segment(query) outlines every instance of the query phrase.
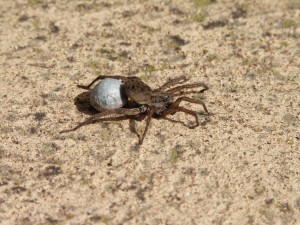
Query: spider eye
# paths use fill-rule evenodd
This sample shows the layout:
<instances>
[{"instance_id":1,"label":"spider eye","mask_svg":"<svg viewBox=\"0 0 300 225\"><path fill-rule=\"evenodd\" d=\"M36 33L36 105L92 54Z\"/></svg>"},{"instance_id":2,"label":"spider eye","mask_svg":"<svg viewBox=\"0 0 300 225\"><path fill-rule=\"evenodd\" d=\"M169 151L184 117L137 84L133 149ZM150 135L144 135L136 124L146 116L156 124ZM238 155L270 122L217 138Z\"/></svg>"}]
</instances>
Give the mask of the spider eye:
<instances>
[{"instance_id":1,"label":"spider eye","mask_svg":"<svg viewBox=\"0 0 300 225\"><path fill-rule=\"evenodd\" d=\"M172 96L170 95L167 95L163 96L164 101L167 102L172 102L173 100Z\"/></svg>"}]
</instances>

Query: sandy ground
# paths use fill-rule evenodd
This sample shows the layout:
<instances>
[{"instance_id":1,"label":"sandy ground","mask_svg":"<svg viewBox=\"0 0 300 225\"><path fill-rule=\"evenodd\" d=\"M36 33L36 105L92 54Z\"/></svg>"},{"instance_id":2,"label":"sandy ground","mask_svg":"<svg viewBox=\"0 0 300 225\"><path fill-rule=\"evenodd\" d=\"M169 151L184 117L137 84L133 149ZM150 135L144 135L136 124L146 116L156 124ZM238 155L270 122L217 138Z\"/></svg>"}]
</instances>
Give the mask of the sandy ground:
<instances>
[{"instance_id":1,"label":"sandy ground","mask_svg":"<svg viewBox=\"0 0 300 225\"><path fill-rule=\"evenodd\" d=\"M34 224L208 224L300 224L300 80L299 76L300 58L300 1L294 0L231 1L227 0L207 1L162 0L149 1L117 0L113 1L41 0L0 0L0 103L1 107L0 144L0 224ZM192 96L204 100L209 110L214 115L207 118L201 116L202 126L192 130L180 124L164 120L153 120L143 145L138 147L136 137L129 129L129 121L105 122L89 125L71 133L59 135L59 131L72 127L90 116L77 110L73 99L83 91L75 85L88 83L99 74L110 75L137 75L154 88L164 83L167 79L185 75L193 82L205 82L211 89L204 94ZM188 123L194 122L192 117L179 113L172 118ZM182 104L189 108L202 112L203 108L190 104ZM137 123L137 131L142 131L145 121Z\"/></svg>"}]
</instances>

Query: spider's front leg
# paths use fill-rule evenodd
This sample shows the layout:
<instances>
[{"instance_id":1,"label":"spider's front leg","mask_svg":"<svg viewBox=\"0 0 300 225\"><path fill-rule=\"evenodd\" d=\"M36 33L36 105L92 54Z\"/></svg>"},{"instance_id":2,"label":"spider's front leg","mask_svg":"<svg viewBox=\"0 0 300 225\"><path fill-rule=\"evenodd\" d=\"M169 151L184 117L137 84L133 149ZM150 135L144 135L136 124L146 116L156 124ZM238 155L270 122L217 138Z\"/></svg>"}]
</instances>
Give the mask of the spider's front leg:
<instances>
[{"instance_id":1,"label":"spider's front leg","mask_svg":"<svg viewBox=\"0 0 300 225\"><path fill-rule=\"evenodd\" d=\"M173 96L180 95L181 95L185 93L185 92L181 90L187 89L191 89L199 87L202 87L203 89L199 91L194 91L186 92L190 94L191 93L202 93L207 90L209 89L207 85L205 83L199 82L201 83L188 84L175 87L171 89L170 89L166 91L175 95Z\"/></svg>"},{"instance_id":2,"label":"spider's front leg","mask_svg":"<svg viewBox=\"0 0 300 225\"><path fill-rule=\"evenodd\" d=\"M178 84L183 83L189 80L184 76L181 76L173 79L171 79L164 84L160 87L152 91L157 92L163 91L170 87Z\"/></svg>"}]
</instances>

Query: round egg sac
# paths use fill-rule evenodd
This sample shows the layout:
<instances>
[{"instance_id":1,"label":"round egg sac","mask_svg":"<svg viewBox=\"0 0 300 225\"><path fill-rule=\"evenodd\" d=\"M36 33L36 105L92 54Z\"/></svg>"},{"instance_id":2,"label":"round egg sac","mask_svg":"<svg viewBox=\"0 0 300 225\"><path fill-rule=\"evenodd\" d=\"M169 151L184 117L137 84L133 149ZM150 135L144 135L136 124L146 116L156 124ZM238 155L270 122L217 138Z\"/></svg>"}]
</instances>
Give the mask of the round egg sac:
<instances>
[{"instance_id":1,"label":"round egg sac","mask_svg":"<svg viewBox=\"0 0 300 225\"><path fill-rule=\"evenodd\" d=\"M91 104L96 110L101 111L111 110L120 108L124 106L127 102L128 98L125 93L124 88L124 86L121 81L116 79L106 78L101 81L95 86L91 92L90 97L90 102Z\"/></svg>"}]
</instances>

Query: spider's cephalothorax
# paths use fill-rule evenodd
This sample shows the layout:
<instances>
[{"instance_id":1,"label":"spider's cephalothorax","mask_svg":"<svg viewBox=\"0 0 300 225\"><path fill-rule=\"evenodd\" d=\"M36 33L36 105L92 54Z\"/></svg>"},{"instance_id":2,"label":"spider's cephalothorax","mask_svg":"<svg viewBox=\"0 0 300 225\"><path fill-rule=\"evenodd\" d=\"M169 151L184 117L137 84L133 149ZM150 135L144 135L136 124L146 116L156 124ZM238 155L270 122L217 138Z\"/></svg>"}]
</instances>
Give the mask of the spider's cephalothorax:
<instances>
[{"instance_id":1,"label":"spider's cephalothorax","mask_svg":"<svg viewBox=\"0 0 300 225\"><path fill-rule=\"evenodd\" d=\"M117 79L121 80L123 82L125 94L130 100L134 102L135 106L132 108L125 107L104 111L94 115L83 122L78 124L75 128L60 132L62 133L76 130L82 126L101 120L108 116L115 116L112 118L118 118L121 116L128 116L129 119L135 119L147 116L146 125L145 129L142 135L137 134L141 145L146 134L152 117L161 118L167 118L168 115L172 115L178 112L183 112L195 117L196 124L192 126L187 126L190 128L194 128L199 125L198 113L178 105L183 101L197 104L201 104L204 109L205 113L209 114L209 113L203 101L184 96L185 95L195 93L201 93L207 90L208 88L204 83L182 84L187 81L187 77L183 76L170 80L157 89L152 89L138 77L110 76L99 76L87 86L78 85L79 88L89 89L96 81L108 78ZM193 90L188 91L188 89L192 89L200 87L202 89L197 91ZM175 97L179 97L176 100Z\"/></svg>"},{"instance_id":2,"label":"spider's cephalothorax","mask_svg":"<svg viewBox=\"0 0 300 225\"><path fill-rule=\"evenodd\" d=\"M154 109L155 113L159 114L164 111L173 103L173 99L172 95L171 95L167 93L158 93L151 95L149 105L153 107L154 107Z\"/></svg>"}]
</instances>

